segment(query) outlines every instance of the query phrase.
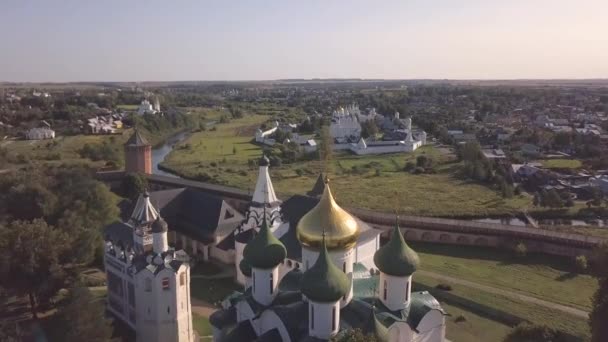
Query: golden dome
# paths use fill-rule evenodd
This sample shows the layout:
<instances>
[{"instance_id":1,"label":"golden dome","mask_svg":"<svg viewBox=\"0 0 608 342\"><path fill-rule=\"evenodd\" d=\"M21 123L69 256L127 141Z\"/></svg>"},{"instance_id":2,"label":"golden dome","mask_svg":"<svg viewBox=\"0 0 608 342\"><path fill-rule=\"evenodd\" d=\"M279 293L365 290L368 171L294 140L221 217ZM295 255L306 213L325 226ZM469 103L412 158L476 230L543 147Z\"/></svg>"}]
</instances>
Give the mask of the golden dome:
<instances>
[{"instance_id":1,"label":"golden dome","mask_svg":"<svg viewBox=\"0 0 608 342\"><path fill-rule=\"evenodd\" d=\"M326 182L322 197L318 204L301 218L296 229L297 238L303 246L315 248L321 248L323 239L323 233L326 233L325 241L328 249L350 249L355 245L360 231L359 225L356 219L343 209L335 202L328 184Z\"/></svg>"}]
</instances>

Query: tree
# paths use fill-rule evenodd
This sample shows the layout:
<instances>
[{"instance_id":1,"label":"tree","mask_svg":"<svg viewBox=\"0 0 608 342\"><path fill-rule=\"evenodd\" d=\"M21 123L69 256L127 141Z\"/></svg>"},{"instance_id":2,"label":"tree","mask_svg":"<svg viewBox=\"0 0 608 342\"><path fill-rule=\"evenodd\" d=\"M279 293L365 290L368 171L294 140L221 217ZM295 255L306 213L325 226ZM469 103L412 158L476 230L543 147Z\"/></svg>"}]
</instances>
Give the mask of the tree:
<instances>
[{"instance_id":1,"label":"tree","mask_svg":"<svg viewBox=\"0 0 608 342\"><path fill-rule=\"evenodd\" d=\"M333 158L333 139L330 132L328 125L324 125L321 130L321 139L319 152L320 158L324 165L326 173L331 171L331 162Z\"/></svg>"},{"instance_id":2,"label":"tree","mask_svg":"<svg viewBox=\"0 0 608 342\"><path fill-rule=\"evenodd\" d=\"M564 206L564 202L559 194L555 189L550 189L552 190L541 192L541 206L545 207L554 208L561 208Z\"/></svg>"},{"instance_id":3,"label":"tree","mask_svg":"<svg viewBox=\"0 0 608 342\"><path fill-rule=\"evenodd\" d=\"M337 336L331 339L332 342L379 342L375 335L369 334L365 335L361 329L352 329L354 330L349 330L344 333Z\"/></svg>"},{"instance_id":4,"label":"tree","mask_svg":"<svg viewBox=\"0 0 608 342\"><path fill-rule=\"evenodd\" d=\"M132 200L135 200L142 193L148 188L148 184L147 179L143 174L139 173L129 173L123 179L121 186L123 195Z\"/></svg>"},{"instance_id":5,"label":"tree","mask_svg":"<svg viewBox=\"0 0 608 342\"><path fill-rule=\"evenodd\" d=\"M59 262L61 257L69 248L67 236L54 228L39 218L30 222L24 221L14 221L8 226L0 226L0 285L16 294L29 296L32 315L36 318L38 304L47 300L63 285L64 277L64 272Z\"/></svg>"},{"instance_id":6,"label":"tree","mask_svg":"<svg viewBox=\"0 0 608 342\"><path fill-rule=\"evenodd\" d=\"M599 342L608 341L608 326L606 323L606 317L608 317L608 268L605 266L608 265L608 244L604 243L594 251L591 270L592 274L597 278L599 286L593 297L593 306L589 316L589 323L592 335L591 342Z\"/></svg>"},{"instance_id":7,"label":"tree","mask_svg":"<svg viewBox=\"0 0 608 342\"><path fill-rule=\"evenodd\" d=\"M112 336L112 328L110 322L105 316L104 301L95 298L91 293L88 288L81 286L77 286L70 290L64 306L60 309L59 313L61 321L70 328L65 330L65 335L63 340L67 342L78 342L83 340L95 342L103 342L110 341Z\"/></svg>"},{"instance_id":8,"label":"tree","mask_svg":"<svg viewBox=\"0 0 608 342\"><path fill-rule=\"evenodd\" d=\"M562 342L568 341L568 338L561 332L543 325L538 325L527 323L520 323L505 337L504 342L537 342L541 341Z\"/></svg>"},{"instance_id":9,"label":"tree","mask_svg":"<svg viewBox=\"0 0 608 342\"><path fill-rule=\"evenodd\" d=\"M379 130L376 124L375 120L368 120L362 123L361 124L361 136L364 138L374 137L379 131Z\"/></svg>"}]
</instances>

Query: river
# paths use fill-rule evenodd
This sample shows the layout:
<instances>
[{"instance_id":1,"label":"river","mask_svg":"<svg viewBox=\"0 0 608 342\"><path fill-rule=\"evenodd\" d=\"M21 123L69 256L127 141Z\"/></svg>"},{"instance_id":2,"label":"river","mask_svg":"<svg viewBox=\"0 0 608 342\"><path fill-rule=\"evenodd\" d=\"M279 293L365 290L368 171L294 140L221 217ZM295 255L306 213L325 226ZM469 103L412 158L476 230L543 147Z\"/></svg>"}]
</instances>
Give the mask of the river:
<instances>
[{"instance_id":1,"label":"river","mask_svg":"<svg viewBox=\"0 0 608 342\"><path fill-rule=\"evenodd\" d=\"M175 145L183 141L189 137L190 133L186 131L172 136L166 140L164 144L159 147L152 149L152 170L153 174L161 175L170 177L179 178L179 176L173 174L159 169L158 166L166 157L173 149Z\"/></svg>"}]
</instances>

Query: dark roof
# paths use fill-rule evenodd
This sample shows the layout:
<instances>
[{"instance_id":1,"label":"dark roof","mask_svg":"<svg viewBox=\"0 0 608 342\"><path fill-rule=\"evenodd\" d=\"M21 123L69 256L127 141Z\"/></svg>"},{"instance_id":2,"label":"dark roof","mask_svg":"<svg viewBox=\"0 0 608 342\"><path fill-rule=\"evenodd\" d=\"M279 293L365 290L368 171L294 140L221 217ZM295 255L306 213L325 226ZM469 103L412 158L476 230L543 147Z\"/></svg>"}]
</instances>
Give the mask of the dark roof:
<instances>
[{"instance_id":1,"label":"dark roof","mask_svg":"<svg viewBox=\"0 0 608 342\"><path fill-rule=\"evenodd\" d=\"M269 330L258 337L255 341L256 342L282 342L282 339L280 334L277 328L276 328Z\"/></svg>"},{"instance_id":2,"label":"dark roof","mask_svg":"<svg viewBox=\"0 0 608 342\"><path fill-rule=\"evenodd\" d=\"M411 249L406 243L403 236L400 231L398 224L396 224L392 232L389 242L376 251L374 255L374 262L380 271L386 274L399 277L408 276L415 272L419 264L419 258L416 252Z\"/></svg>"},{"instance_id":3,"label":"dark roof","mask_svg":"<svg viewBox=\"0 0 608 342\"><path fill-rule=\"evenodd\" d=\"M306 297L315 302L319 302L328 303L337 301L349 292L350 286L350 281L346 274L341 270L331 261L326 246L324 239L320 253L316 261L313 266L304 272L301 283L301 291Z\"/></svg>"},{"instance_id":4,"label":"dark roof","mask_svg":"<svg viewBox=\"0 0 608 342\"><path fill-rule=\"evenodd\" d=\"M287 250L287 258L295 260L301 260L301 245L296 236L296 228L299 221L306 213L316 206L319 200L320 199L299 195L294 195L284 202L281 206L281 214L284 222L289 222L289 230L281 236L280 240L285 246Z\"/></svg>"},{"instance_id":5,"label":"dark roof","mask_svg":"<svg viewBox=\"0 0 608 342\"><path fill-rule=\"evenodd\" d=\"M312 197L320 196L322 195L325 187L325 179L323 173L320 173L313 187L307 194L309 196L314 196Z\"/></svg>"},{"instance_id":6,"label":"dark roof","mask_svg":"<svg viewBox=\"0 0 608 342\"><path fill-rule=\"evenodd\" d=\"M280 264L285 258L287 254L285 246L279 241L269 229L266 218L266 214L264 211L264 217L259 232L255 236L245 247L243 251L243 256L253 268L270 269Z\"/></svg>"},{"instance_id":7,"label":"dark roof","mask_svg":"<svg viewBox=\"0 0 608 342\"><path fill-rule=\"evenodd\" d=\"M285 305L274 307L273 310L282 321L292 341L298 341L303 337L308 335L308 304L301 300L301 294L299 301Z\"/></svg>"},{"instance_id":8,"label":"dark roof","mask_svg":"<svg viewBox=\"0 0 608 342\"><path fill-rule=\"evenodd\" d=\"M249 229L245 231L237 233L234 240L240 243L247 243L253 238L254 234L254 229Z\"/></svg>"},{"instance_id":9,"label":"dark roof","mask_svg":"<svg viewBox=\"0 0 608 342\"><path fill-rule=\"evenodd\" d=\"M158 191L150 193L150 201L156 208L169 224L172 229L203 242L213 243L220 229L225 233L235 229L240 222L236 222L217 227L220 220L221 209L224 202L222 198L197 190L189 188L174 189Z\"/></svg>"},{"instance_id":10,"label":"dark roof","mask_svg":"<svg viewBox=\"0 0 608 342\"><path fill-rule=\"evenodd\" d=\"M246 321L242 321L228 333L222 341L231 342L231 341L238 342L249 341L253 341L257 336L249 320L244 320Z\"/></svg>"},{"instance_id":11,"label":"dark roof","mask_svg":"<svg viewBox=\"0 0 608 342\"><path fill-rule=\"evenodd\" d=\"M121 242L123 246L133 246L133 228L130 226L122 222L114 222L104 228L104 235L106 240L109 240L115 243Z\"/></svg>"},{"instance_id":12,"label":"dark roof","mask_svg":"<svg viewBox=\"0 0 608 342\"><path fill-rule=\"evenodd\" d=\"M139 146L146 146L150 145L145 137L140 133L138 129L135 129L134 132L124 145Z\"/></svg>"},{"instance_id":13,"label":"dark roof","mask_svg":"<svg viewBox=\"0 0 608 342\"><path fill-rule=\"evenodd\" d=\"M228 309L218 310L212 313L209 318L210 323L215 327L222 329L225 327L232 325L236 323L236 305Z\"/></svg>"}]
</instances>

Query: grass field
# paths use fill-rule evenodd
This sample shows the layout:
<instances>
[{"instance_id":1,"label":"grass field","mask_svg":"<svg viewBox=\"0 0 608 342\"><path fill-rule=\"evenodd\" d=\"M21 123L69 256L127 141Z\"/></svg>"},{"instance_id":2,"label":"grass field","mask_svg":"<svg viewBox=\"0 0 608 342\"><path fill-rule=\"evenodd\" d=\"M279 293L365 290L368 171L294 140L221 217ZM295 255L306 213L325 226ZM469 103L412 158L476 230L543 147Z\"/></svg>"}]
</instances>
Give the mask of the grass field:
<instances>
[{"instance_id":1,"label":"grass field","mask_svg":"<svg viewBox=\"0 0 608 342\"><path fill-rule=\"evenodd\" d=\"M432 146L426 146L413 153L376 156L356 156L344 153L336 155L331 165L332 187L341 204L379 210L392 210L398 206L407 214L434 216L477 216L514 214L531 205L531 198L524 195L505 200L495 191L483 185L461 180L453 174L459 165ZM259 115L252 115L217 126L216 132L209 130L195 133L178 148L168 155L163 165L186 177L237 187L252 191L257 177L257 167L249 167L247 163L249 159L257 159L261 154L261 147L251 143L255 129L270 117ZM275 188L283 197L297 193L302 194L311 189L318 175L324 168L319 161L309 161L271 168L271 175ZM402 171L407 161L414 161L421 153L430 156L438 165L435 174L415 175ZM297 176L296 169L302 169L302 176ZM429 198L433 199L434 205L429 206Z\"/></svg>"},{"instance_id":2,"label":"grass field","mask_svg":"<svg viewBox=\"0 0 608 342\"><path fill-rule=\"evenodd\" d=\"M421 269L469 281L524 294L545 300L589 311L591 307L591 297L597 288L597 281L591 276L574 273L571 265L572 261L567 259L554 256L538 255L529 255L522 259L517 259L508 252L491 248L444 245L411 242L410 244L417 252L421 259Z\"/></svg>"},{"instance_id":3,"label":"grass field","mask_svg":"<svg viewBox=\"0 0 608 342\"><path fill-rule=\"evenodd\" d=\"M208 338L204 338L211 335L212 335L212 328L208 318L202 316L195 313L192 314L193 326L194 330L196 331L201 338L201 340L211 340Z\"/></svg>"},{"instance_id":4,"label":"grass field","mask_svg":"<svg viewBox=\"0 0 608 342\"><path fill-rule=\"evenodd\" d=\"M444 310L450 314L446 318L446 337L453 342L492 341L502 341L512 328L508 326L458 307L449 304L443 301L441 304ZM460 317L464 317L464 321L456 321Z\"/></svg>"},{"instance_id":5,"label":"grass field","mask_svg":"<svg viewBox=\"0 0 608 342\"><path fill-rule=\"evenodd\" d=\"M233 279L229 278L217 279L213 279L191 278L191 296L211 304L216 304L226 298L227 296L235 291L243 291L242 286L235 283Z\"/></svg>"},{"instance_id":6,"label":"grass field","mask_svg":"<svg viewBox=\"0 0 608 342\"><path fill-rule=\"evenodd\" d=\"M574 159L548 159L540 161L542 162L543 167L551 169L578 169L582 167L582 165L581 161Z\"/></svg>"},{"instance_id":7,"label":"grass field","mask_svg":"<svg viewBox=\"0 0 608 342\"><path fill-rule=\"evenodd\" d=\"M518 317L522 320L531 322L535 324L543 324L560 330L585 340L589 338L590 334L587 320L536 305L515 300L509 297L493 294L463 286L454 284L449 284L453 287L449 294L455 296L467 304L457 303L450 303L451 305L470 313L465 313L465 317L471 316L471 311L476 312L475 314L484 317L490 317L485 313L492 311L501 317L501 312L509 316L513 315ZM414 274L414 289L427 289L441 300L442 297L441 290L433 289L440 283L436 280L419 274ZM472 334L481 334L490 333L483 330L483 325L480 330L474 329ZM489 322L485 322L488 326L492 323L499 324L500 318L492 318ZM465 308L466 304L473 308ZM486 340L489 341L501 341L499 340ZM465 332L458 331L457 334ZM506 323L501 325L505 327ZM448 329L448 337L450 333Z\"/></svg>"}]
</instances>

